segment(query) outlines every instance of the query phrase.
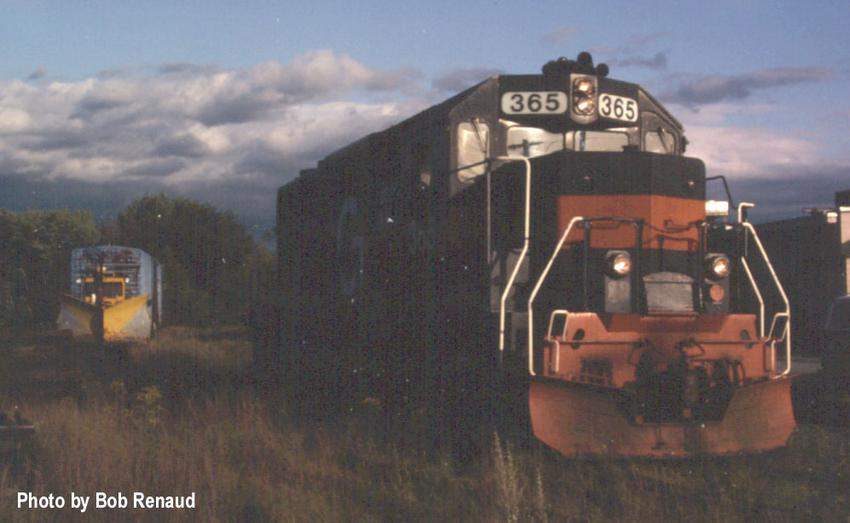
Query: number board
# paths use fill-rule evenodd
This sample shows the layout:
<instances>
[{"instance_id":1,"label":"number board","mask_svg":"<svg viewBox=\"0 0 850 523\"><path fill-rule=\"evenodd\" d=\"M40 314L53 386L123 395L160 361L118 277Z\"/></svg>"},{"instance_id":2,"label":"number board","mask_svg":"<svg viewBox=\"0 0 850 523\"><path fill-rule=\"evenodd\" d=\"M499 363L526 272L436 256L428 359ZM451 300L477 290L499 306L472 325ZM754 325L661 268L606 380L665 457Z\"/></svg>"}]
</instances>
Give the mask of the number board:
<instances>
[{"instance_id":1,"label":"number board","mask_svg":"<svg viewBox=\"0 0 850 523\"><path fill-rule=\"evenodd\" d=\"M599 97L599 115L605 118L630 122L636 122L638 119L638 103L633 99L606 93L602 93Z\"/></svg>"},{"instance_id":2,"label":"number board","mask_svg":"<svg viewBox=\"0 0 850 523\"><path fill-rule=\"evenodd\" d=\"M558 91L528 91L524 92L506 92L502 95L501 102L502 112L506 114L520 114L524 115L543 114L564 114L567 110L567 97L566 93Z\"/></svg>"}]
</instances>

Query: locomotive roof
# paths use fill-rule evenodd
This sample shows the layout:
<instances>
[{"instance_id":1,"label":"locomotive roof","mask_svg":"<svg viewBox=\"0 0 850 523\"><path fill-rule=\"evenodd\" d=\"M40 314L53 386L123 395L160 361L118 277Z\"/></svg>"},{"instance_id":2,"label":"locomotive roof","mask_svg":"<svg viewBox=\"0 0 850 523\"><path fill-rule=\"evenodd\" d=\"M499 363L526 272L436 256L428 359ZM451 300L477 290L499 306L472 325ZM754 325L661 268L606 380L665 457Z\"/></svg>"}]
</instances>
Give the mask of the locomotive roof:
<instances>
[{"instance_id":1,"label":"locomotive roof","mask_svg":"<svg viewBox=\"0 0 850 523\"><path fill-rule=\"evenodd\" d=\"M378 136L387 133L400 132L408 128L445 121L451 111L471 94L479 90L481 86L489 82L497 81L500 76L492 76L431 107L427 108L384 130L371 133L329 154L322 162L340 158L345 156L350 152L358 150L373 140Z\"/></svg>"},{"instance_id":2,"label":"locomotive roof","mask_svg":"<svg viewBox=\"0 0 850 523\"><path fill-rule=\"evenodd\" d=\"M592 59L587 52L579 53L578 61L569 60L563 57L549 62L543 66L541 74L512 74L494 75L458 93L451 97L383 130L371 133L331 153L319 162L320 166L326 162L332 163L347 157L358 155L385 137L403 135L412 130L419 132L449 123L450 113L474 95L490 88L496 91L505 90L563 89L564 77L569 78L570 72L596 75L606 89L618 93L627 93L635 98L641 98L641 110L650 109L659 113L680 132L684 127L664 106L639 84L608 78L608 67L604 64L593 66ZM552 87L553 81L560 84L556 87Z\"/></svg>"}]
</instances>

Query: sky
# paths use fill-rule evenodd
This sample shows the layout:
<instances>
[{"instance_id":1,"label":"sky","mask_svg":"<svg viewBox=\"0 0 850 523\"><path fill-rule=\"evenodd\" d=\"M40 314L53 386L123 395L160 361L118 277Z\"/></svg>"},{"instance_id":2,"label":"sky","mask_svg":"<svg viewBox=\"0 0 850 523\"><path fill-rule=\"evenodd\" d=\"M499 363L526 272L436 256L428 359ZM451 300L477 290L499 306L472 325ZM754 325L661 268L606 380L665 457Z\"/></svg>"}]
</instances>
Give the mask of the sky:
<instances>
[{"instance_id":1,"label":"sky","mask_svg":"<svg viewBox=\"0 0 850 523\"><path fill-rule=\"evenodd\" d=\"M0 207L16 210L65 207L91 209L99 220L108 220L139 195L162 192L189 197L231 210L257 234L273 226L276 188L328 153L372 131L383 129L490 75L501 73L537 73L547 60L589 49L597 62L609 63L612 78L641 83L683 122L689 142L688 155L704 159L709 173L728 176L736 199L749 199L759 205L750 215L757 220L799 216L803 207L829 207L835 191L850 186L850 3L834 2L663 2L515 2L473 0L445 2L296 2L144 1L140 2L0 0Z\"/></svg>"}]
</instances>

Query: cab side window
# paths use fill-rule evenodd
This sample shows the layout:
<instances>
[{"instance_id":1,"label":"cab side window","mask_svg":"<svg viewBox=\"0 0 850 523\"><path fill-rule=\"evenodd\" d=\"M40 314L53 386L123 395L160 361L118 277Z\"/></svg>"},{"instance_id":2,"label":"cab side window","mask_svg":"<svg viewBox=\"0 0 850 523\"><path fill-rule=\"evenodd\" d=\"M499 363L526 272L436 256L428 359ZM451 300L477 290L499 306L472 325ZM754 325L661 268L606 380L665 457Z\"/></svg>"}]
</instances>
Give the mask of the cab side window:
<instances>
[{"instance_id":1,"label":"cab side window","mask_svg":"<svg viewBox=\"0 0 850 523\"><path fill-rule=\"evenodd\" d=\"M489 146L490 136L488 123L476 119L460 123L457 128L457 159L458 177L461 182L470 182L477 177L485 173L487 166L483 162L489 157Z\"/></svg>"}]
</instances>

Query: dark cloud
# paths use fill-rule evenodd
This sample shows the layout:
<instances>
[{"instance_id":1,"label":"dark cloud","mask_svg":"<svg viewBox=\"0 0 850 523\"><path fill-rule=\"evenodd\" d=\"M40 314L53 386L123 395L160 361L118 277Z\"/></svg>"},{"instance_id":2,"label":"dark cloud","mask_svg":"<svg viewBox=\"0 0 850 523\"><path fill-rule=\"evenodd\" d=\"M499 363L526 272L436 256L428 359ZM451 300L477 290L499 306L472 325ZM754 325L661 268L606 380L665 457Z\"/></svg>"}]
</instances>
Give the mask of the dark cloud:
<instances>
[{"instance_id":1,"label":"dark cloud","mask_svg":"<svg viewBox=\"0 0 850 523\"><path fill-rule=\"evenodd\" d=\"M197 114L197 120L207 126L216 126L230 124L250 122L261 118L269 111L280 103L281 97L262 91L252 91L233 95L228 93L214 98L205 104Z\"/></svg>"},{"instance_id":2,"label":"dark cloud","mask_svg":"<svg viewBox=\"0 0 850 523\"><path fill-rule=\"evenodd\" d=\"M40 133L34 140L25 141L21 144L25 149L33 150L50 151L77 148L90 143L91 137L75 129L67 128L59 128Z\"/></svg>"},{"instance_id":3,"label":"dark cloud","mask_svg":"<svg viewBox=\"0 0 850 523\"><path fill-rule=\"evenodd\" d=\"M125 175L132 177L165 177L181 170L187 165L183 159L171 158L169 159L158 159L144 162L125 171Z\"/></svg>"},{"instance_id":4,"label":"dark cloud","mask_svg":"<svg viewBox=\"0 0 850 523\"><path fill-rule=\"evenodd\" d=\"M804 208L824 208L834 206L834 196L836 192L850 188L850 166L838 166L802 167L777 169L777 175L765 178L755 178L729 177L729 183L735 202L748 201L756 203L756 207L749 214L753 221L762 222L801 216ZM718 198L719 192L709 196Z\"/></svg>"},{"instance_id":5,"label":"dark cloud","mask_svg":"<svg viewBox=\"0 0 850 523\"><path fill-rule=\"evenodd\" d=\"M297 176L297 170L286 173L279 173L273 176L259 175L238 179L204 181L200 180L177 187L173 190L173 194L205 202L220 208L233 212L243 224L256 233L261 233L274 227L277 189L283 184L289 181Z\"/></svg>"},{"instance_id":6,"label":"dark cloud","mask_svg":"<svg viewBox=\"0 0 850 523\"><path fill-rule=\"evenodd\" d=\"M51 179L35 174L24 176L0 174L0 185L4 189L0 193L0 207L16 212L37 209L63 208L89 210L98 220L108 220L113 218L134 199L148 193L158 192L165 188L162 184L131 181L118 181L94 183L79 180L63 179Z\"/></svg>"},{"instance_id":7,"label":"dark cloud","mask_svg":"<svg viewBox=\"0 0 850 523\"><path fill-rule=\"evenodd\" d=\"M189 74L194 75L215 73L221 70L217 67L212 65L203 65L186 62L171 62L162 64L157 69L157 73L164 75L172 75Z\"/></svg>"},{"instance_id":8,"label":"dark cloud","mask_svg":"<svg viewBox=\"0 0 850 523\"><path fill-rule=\"evenodd\" d=\"M577 32L577 28L564 26L552 30L544 34L541 39L544 44L555 45L561 44L571 39Z\"/></svg>"},{"instance_id":9,"label":"dark cloud","mask_svg":"<svg viewBox=\"0 0 850 523\"><path fill-rule=\"evenodd\" d=\"M153 153L159 156L174 156L188 158L200 158L210 153L209 147L203 142L196 137L190 134L180 134L161 140L156 146Z\"/></svg>"},{"instance_id":10,"label":"dark cloud","mask_svg":"<svg viewBox=\"0 0 850 523\"><path fill-rule=\"evenodd\" d=\"M21 176L0 174L0 208L18 212L36 209L68 208L90 211L99 222L107 222L115 219L132 201L145 195L162 193L174 197L183 197L211 204L219 208L231 211L258 238L274 227L276 201L275 196L277 187L294 177L294 173L287 176L254 178L248 183L244 180L229 180L197 181L178 186L165 185L158 179L130 180L99 182L65 179L49 179L39 175Z\"/></svg>"},{"instance_id":11,"label":"dark cloud","mask_svg":"<svg viewBox=\"0 0 850 523\"><path fill-rule=\"evenodd\" d=\"M106 93L102 92L86 96L78 102L71 116L73 118L88 119L94 116L98 113L121 107L128 104L129 100Z\"/></svg>"},{"instance_id":12,"label":"dark cloud","mask_svg":"<svg viewBox=\"0 0 850 523\"><path fill-rule=\"evenodd\" d=\"M614 58L607 61L608 64L613 67L633 67L644 68L654 70L662 70L667 68L667 57L665 52L657 52L653 57L631 56L620 58Z\"/></svg>"},{"instance_id":13,"label":"dark cloud","mask_svg":"<svg viewBox=\"0 0 850 523\"><path fill-rule=\"evenodd\" d=\"M243 174L258 173L273 176L286 171L297 171L292 160L287 158L279 152L265 144L258 142L245 153L234 165L234 172L238 174Z\"/></svg>"},{"instance_id":14,"label":"dark cloud","mask_svg":"<svg viewBox=\"0 0 850 523\"><path fill-rule=\"evenodd\" d=\"M46 68L43 66L39 66L31 73L27 76L27 80L37 80L42 78L46 76L47 72Z\"/></svg>"},{"instance_id":15,"label":"dark cloud","mask_svg":"<svg viewBox=\"0 0 850 523\"><path fill-rule=\"evenodd\" d=\"M664 94L660 97L666 101L691 106L720 102L726 100L739 100L747 98L755 91L765 90L773 88L810 82L820 82L828 80L834 76L831 69L811 67L787 67L779 68L765 69L733 76L702 76L685 80L673 91Z\"/></svg>"},{"instance_id":16,"label":"dark cloud","mask_svg":"<svg viewBox=\"0 0 850 523\"><path fill-rule=\"evenodd\" d=\"M502 70L489 68L460 68L448 71L435 78L432 82L433 87L441 91L448 92L459 92L491 76L501 74Z\"/></svg>"}]
</instances>

